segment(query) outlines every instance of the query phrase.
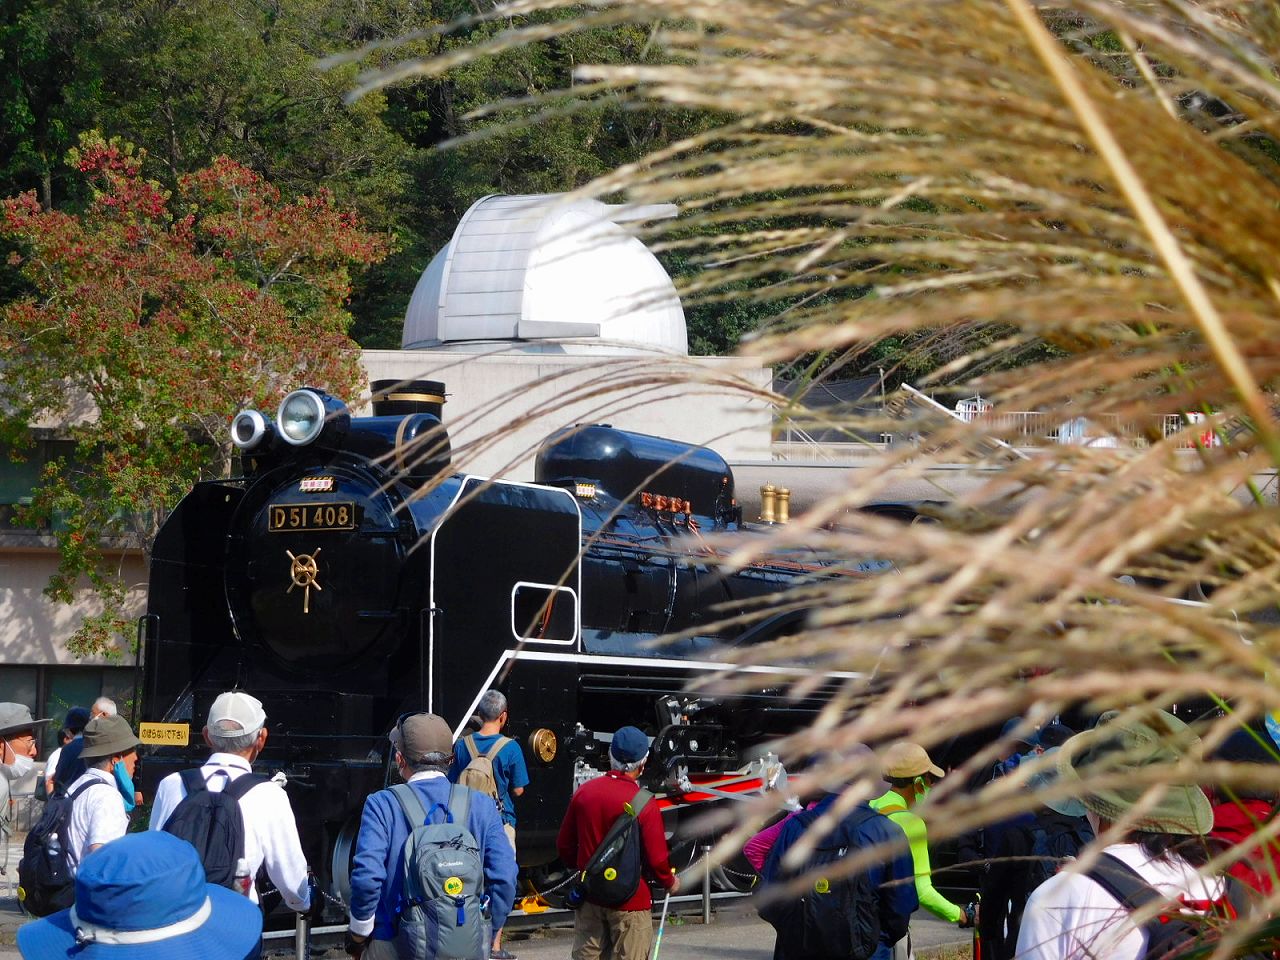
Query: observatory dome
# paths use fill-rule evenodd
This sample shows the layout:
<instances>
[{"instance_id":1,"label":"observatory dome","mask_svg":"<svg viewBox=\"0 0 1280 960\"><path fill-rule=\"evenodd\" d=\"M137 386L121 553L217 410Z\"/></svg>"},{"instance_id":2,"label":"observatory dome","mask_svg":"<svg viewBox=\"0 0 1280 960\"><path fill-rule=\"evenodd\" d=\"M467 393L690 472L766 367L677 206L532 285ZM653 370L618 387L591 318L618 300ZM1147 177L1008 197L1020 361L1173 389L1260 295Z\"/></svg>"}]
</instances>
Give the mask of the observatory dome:
<instances>
[{"instance_id":1,"label":"observatory dome","mask_svg":"<svg viewBox=\"0 0 1280 960\"><path fill-rule=\"evenodd\" d=\"M623 224L675 216L674 205L620 206L587 199L569 199L563 194L484 197L473 204L460 221L450 242L437 253L418 281L406 313L402 348L479 352L498 348L520 352L580 354L689 353L684 314L671 278L653 254Z\"/></svg>"}]
</instances>

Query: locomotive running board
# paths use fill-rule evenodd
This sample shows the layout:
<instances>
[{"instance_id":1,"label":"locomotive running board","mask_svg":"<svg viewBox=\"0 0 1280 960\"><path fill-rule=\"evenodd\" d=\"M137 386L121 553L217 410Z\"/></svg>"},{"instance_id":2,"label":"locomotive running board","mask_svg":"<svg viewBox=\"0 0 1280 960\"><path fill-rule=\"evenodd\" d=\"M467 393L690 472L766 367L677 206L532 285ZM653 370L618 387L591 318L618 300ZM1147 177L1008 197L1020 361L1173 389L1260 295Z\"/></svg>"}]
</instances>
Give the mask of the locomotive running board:
<instances>
[{"instance_id":1,"label":"locomotive running board","mask_svg":"<svg viewBox=\"0 0 1280 960\"><path fill-rule=\"evenodd\" d=\"M682 670L723 675L727 677L743 673L798 678L817 675L835 680L863 679L866 673L839 671L815 671L797 667L726 664L722 662L640 657L627 657L581 653L563 653L539 650L507 649L501 654L467 710L453 732L455 740L460 736L467 720L475 713L481 697L493 684L503 667L512 660L592 664L607 666L624 666L643 665L649 668L669 670Z\"/></svg>"}]
</instances>

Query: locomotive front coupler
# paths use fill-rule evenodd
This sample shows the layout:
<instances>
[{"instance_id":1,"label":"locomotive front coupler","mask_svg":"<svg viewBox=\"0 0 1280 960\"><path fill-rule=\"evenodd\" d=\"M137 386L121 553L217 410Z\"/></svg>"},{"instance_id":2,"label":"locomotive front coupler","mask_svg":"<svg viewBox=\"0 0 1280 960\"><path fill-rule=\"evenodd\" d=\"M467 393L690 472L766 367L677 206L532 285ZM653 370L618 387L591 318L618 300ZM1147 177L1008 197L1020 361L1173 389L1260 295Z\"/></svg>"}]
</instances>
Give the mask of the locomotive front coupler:
<instances>
[{"instance_id":1,"label":"locomotive front coupler","mask_svg":"<svg viewBox=\"0 0 1280 960\"><path fill-rule=\"evenodd\" d=\"M740 764L737 744L720 724L699 724L683 722L664 727L652 741L645 780L661 784L666 792L678 794L689 790L689 773L718 774L734 769Z\"/></svg>"},{"instance_id":2,"label":"locomotive front coupler","mask_svg":"<svg viewBox=\"0 0 1280 960\"><path fill-rule=\"evenodd\" d=\"M564 748L570 757L596 769L609 770L608 753L611 741L611 735L605 735L589 730L581 723L576 723L573 733L564 739Z\"/></svg>"},{"instance_id":3,"label":"locomotive front coupler","mask_svg":"<svg viewBox=\"0 0 1280 960\"><path fill-rule=\"evenodd\" d=\"M702 723L714 722L712 718L716 711L723 706L723 702L717 698L703 696L682 698L672 695L658 697L654 704L659 730L674 725L688 724L696 720Z\"/></svg>"}]
</instances>

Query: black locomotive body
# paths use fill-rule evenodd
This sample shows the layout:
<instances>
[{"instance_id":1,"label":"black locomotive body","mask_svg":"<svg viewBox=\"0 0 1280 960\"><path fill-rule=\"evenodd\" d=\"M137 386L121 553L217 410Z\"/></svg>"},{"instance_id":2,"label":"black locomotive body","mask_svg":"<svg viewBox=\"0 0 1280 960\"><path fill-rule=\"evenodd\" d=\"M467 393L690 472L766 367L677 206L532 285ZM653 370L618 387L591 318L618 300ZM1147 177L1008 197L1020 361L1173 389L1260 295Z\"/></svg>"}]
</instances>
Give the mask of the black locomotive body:
<instances>
[{"instance_id":1,"label":"black locomotive body","mask_svg":"<svg viewBox=\"0 0 1280 960\"><path fill-rule=\"evenodd\" d=\"M543 443L534 484L448 476L449 438L440 420L443 384L423 382L393 390L369 418L352 418L341 403L315 390L294 391L281 405L278 425L253 410L238 415L231 429L242 458L242 477L196 485L169 517L154 546L145 632L144 721L189 724L190 745L153 747L144 762L144 788L201 758L200 730L214 696L238 686L264 701L270 736L260 764L286 773L308 860L319 876L341 891L364 797L385 785L392 774L386 735L402 712L428 708L461 731L486 687L499 686L509 697L512 735L524 749L532 782L519 801L519 856L526 869L554 862L554 835L576 781L606 767L607 736L620 725L634 723L656 737L648 774L677 812L693 781L742 770L760 745L812 718L823 693L798 701L777 695L777 675L762 671L760 687L715 699L687 692L689 681L724 668L722 649L791 630L803 615L794 611L745 627L714 627L745 605L831 571L800 556L758 563L729 574L719 569L703 536L712 531L757 536L739 520L729 466L710 450L598 426L565 430ZM655 636L684 633L674 644L653 646Z\"/></svg>"}]
</instances>

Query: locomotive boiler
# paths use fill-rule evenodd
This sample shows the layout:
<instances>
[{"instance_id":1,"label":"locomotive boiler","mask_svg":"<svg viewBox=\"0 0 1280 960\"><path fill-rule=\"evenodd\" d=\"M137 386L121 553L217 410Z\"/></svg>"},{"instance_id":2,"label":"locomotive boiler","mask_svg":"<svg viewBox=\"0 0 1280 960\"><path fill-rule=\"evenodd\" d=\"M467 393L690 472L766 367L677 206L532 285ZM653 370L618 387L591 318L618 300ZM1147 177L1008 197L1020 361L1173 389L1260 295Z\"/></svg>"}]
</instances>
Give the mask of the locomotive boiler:
<instances>
[{"instance_id":1,"label":"locomotive boiler","mask_svg":"<svg viewBox=\"0 0 1280 960\"><path fill-rule=\"evenodd\" d=\"M259 765L285 773L308 860L323 883L342 894L363 800L394 776L387 734L402 713L425 709L440 714L460 733L487 687L499 686L511 703L508 733L523 747L532 783L518 802L519 856L527 877L541 878L554 867L556 830L576 783L607 767L608 736L622 724L635 724L654 737L647 776L672 821L690 804L761 786L761 758L770 740L809 721L825 697L822 683L802 700L781 696L778 670L757 670L759 683L711 696L690 689L690 682L729 670L724 651L796 630L806 614L802 608L729 625L735 614L822 577L872 575L883 566L875 561L834 568L802 552L770 557L729 572L719 567L715 539L759 536L735 504L732 471L713 450L596 425L571 427L550 436L538 452L534 484L449 474L450 442L441 418L444 384L422 381L375 389L374 415L355 418L340 400L310 388L286 396L274 420L257 410L241 411L230 428L243 467L238 477L200 483L175 507L154 544L144 631L143 721L188 726L189 744L152 747L144 762L144 789L203 758L199 732L214 696L241 687L264 701L270 735Z\"/></svg>"}]
</instances>

